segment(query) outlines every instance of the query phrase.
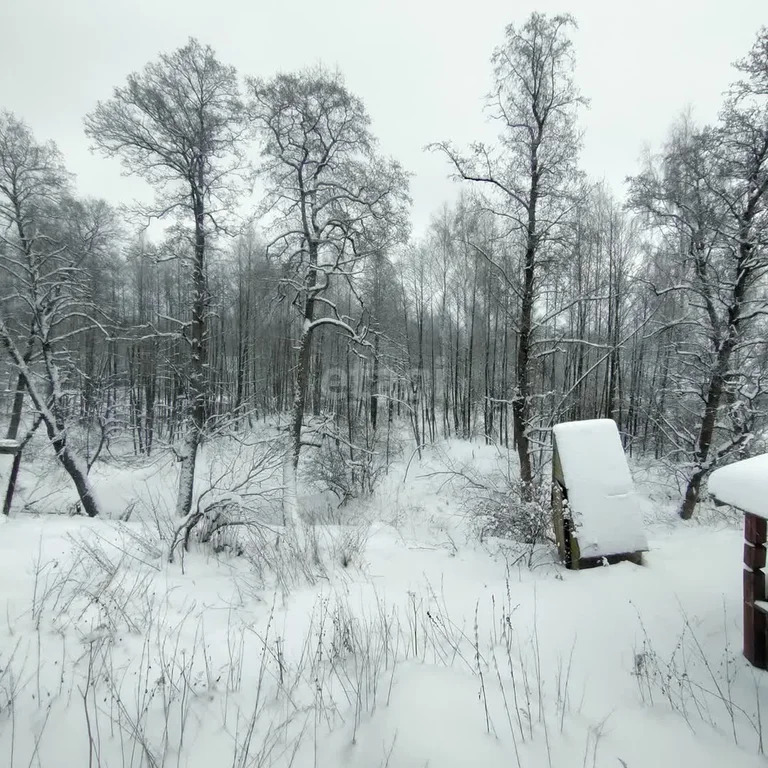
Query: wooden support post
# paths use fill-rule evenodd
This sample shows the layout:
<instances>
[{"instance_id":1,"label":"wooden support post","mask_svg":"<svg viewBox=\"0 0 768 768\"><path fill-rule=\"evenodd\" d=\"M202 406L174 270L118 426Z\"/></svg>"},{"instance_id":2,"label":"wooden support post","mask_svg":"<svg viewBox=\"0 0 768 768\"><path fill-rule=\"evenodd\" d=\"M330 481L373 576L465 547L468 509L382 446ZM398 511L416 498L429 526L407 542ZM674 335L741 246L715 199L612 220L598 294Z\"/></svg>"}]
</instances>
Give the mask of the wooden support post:
<instances>
[{"instance_id":1,"label":"wooden support post","mask_svg":"<svg viewBox=\"0 0 768 768\"><path fill-rule=\"evenodd\" d=\"M10 474L9 474L7 486L3 488L0 483L0 494L4 498L2 514L8 516L15 488L21 457L21 444L12 440L0 440L0 456L9 455L13 456Z\"/></svg>"},{"instance_id":2,"label":"wooden support post","mask_svg":"<svg viewBox=\"0 0 768 768\"><path fill-rule=\"evenodd\" d=\"M751 664L762 669L768 668L768 648L766 631L768 627L765 609L766 593L765 575L762 569L766 563L767 520L748 513L745 518L744 568L743 577L744 622L743 654ZM756 605L757 601L763 605Z\"/></svg>"}]
</instances>

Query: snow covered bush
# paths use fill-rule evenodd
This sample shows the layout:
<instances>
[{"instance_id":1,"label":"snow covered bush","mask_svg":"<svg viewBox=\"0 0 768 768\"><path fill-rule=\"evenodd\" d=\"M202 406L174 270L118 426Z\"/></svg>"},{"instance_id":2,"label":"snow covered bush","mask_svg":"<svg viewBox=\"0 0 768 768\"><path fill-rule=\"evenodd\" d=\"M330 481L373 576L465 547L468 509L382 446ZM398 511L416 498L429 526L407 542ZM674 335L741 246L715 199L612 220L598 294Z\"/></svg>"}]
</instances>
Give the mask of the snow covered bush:
<instances>
[{"instance_id":1,"label":"snow covered bush","mask_svg":"<svg viewBox=\"0 0 768 768\"><path fill-rule=\"evenodd\" d=\"M525 493L520 481L507 484L500 487L490 485L478 496L475 511L480 516L482 537L508 538L527 545L534 545L552 539L549 492L545 485L537 485Z\"/></svg>"},{"instance_id":2,"label":"snow covered bush","mask_svg":"<svg viewBox=\"0 0 768 768\"><path fill-rule=\"evenodd\" d=\"M509 453L500 449L492 465L476 460L457 465L446 459L446 470L438 473L448 476L450 485L456 489L464 509L473 521L481 540L492 538L506 539L522 546L530 566L538 545L553 541L549 486L545 484L524 485L517 474L515 465L510 460Z\"/></svg>"},{"instance_id":3,"label":"snow covered bush","mask_svg":"<svg viewBox=\"0 0 768 768\"><path fill-rule=\"evenodd\" d=\"M194 539L209 546L216 552L226 551L243 555L245 543L241 541L241 529L277 524L281 489L282 454L277 441L268 439L249 442L231 437L208 444L202 451L208 469L205 478L201 478L202 491L196 494L196 500L190 513L178 523L170 543L169 555L172 560L178 548L188 549L194 531Z\"/></svg>"},{"instance_id":4,"label":"snow covered bush","mask_svg":"<svg viewBox=\"0 0 768 768\"><path fill-rule=\"evenodd\" d=\"M391 435L372 430L367 423L350 428L341 424L322 428L319 446L307 459L307 476L311 485L319 491L331 491L339 501L339 507L347 504L350 500L371 496L389 470L390 465L401 453L401 443Z\"/></svg>"}]
</instances>

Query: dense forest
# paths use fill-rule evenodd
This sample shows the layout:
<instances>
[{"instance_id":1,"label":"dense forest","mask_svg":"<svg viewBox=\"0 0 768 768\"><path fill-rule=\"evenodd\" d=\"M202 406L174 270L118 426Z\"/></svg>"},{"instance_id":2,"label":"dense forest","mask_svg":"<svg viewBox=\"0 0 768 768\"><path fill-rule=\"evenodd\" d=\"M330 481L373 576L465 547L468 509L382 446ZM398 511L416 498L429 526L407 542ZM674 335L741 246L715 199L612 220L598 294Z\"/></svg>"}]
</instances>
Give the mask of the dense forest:
<instances>
[{"instance_id":1,"label":"dense forest","mask_svg":"<svg viewBox=\"0 0 768 768\"><path fill-rule=\"evenodd\" d=\"M522 24L509 26L492 57L487 112L498 136L496 142L455 146L449 129L424 151L437 153L462 190L457 202L437 208L425 235L411 236L407 169L380 151L364 101L347 89L341 73L318 67L265 79L239 74L195 38L130 75L84 119L95 152L116 158L155 189L152 206L116 208L102 200L81 198L57 146L31 133L22 115L0 112L0 413L7 438L25 443L42 432L77 489L83 512L94 517L101 510L89 483L90 468L113 446L138 456L172 451L180 467L176 511L193 525L195 466L200 447L217 435L242 436L264 419L277 419L288 488L310 463L342 501L371 492L395 453L411 454L447 437L480 439L508 448L517 458L522 499L546 482L554 423L603 416L617 421L628 454L664 462L680 480L680 516L693 516L711 470L762 449L768 406L768 27L758 31L753 47L737 62L716 123L701 126L688 114L670 115L669 137L628 174L620 196L580 170L581 114L589 105L573 77L572 17L533 14ZM285 508L297 526L303 525L288 492Z\"/></svg>"}]
</instances>

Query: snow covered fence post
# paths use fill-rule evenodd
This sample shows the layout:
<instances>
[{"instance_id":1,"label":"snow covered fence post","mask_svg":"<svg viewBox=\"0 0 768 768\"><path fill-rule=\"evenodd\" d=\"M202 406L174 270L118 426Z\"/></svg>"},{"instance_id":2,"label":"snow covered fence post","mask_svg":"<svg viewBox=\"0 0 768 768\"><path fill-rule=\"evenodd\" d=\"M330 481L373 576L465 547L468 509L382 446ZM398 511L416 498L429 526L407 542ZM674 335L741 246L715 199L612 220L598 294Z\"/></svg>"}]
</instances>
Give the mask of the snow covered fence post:
<instances>
[{"instance_id":1,"label":"snow covered fence post","mask_svg":"<svg viewBox=\"0 0 768 768\"><path fill-rule=\"evenodd\" d=\"M768 534L768 453L745 460L736 462L713 472L708 481L709 491L716 500L739 509L745 513L743 567L743 654L752 665L761 669L768 669L768 602L766 598L766 583L764 569L766 565L766 541Z\"/></svg>"},{"instance_id":2,"label":"snow covered fence post","mask_svg":"<svg viewBox=\"0 0 768 768\"><path fill-rule=\"evenodd\" d=\"M8 516L15 488L21 456L21 444L14 440L0 440L0 493L4 497L3 510L3 515Z\"/></svg>"}]
</instances>

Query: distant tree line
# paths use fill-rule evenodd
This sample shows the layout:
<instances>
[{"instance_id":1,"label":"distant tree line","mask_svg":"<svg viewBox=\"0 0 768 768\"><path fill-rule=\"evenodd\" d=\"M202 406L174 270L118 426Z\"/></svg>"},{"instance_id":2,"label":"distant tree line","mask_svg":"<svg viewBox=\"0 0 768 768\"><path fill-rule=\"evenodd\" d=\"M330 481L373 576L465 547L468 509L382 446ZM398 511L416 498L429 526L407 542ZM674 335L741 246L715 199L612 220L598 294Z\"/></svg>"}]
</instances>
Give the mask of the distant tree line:
<instances>
[{"instance_id":1,"label":"distant tree line","mask_svg":"<svg viewBox=\"0 0 768 768\"><path fill-rule=\"evenodd\" d=\"M616 419L629 452L668 461L682 482L680 515L691 518L710 470L760 446L766 424L768 220L768 28L760 30L724 99L718 122L703 127L685 115L672 125L668 138L629 180L625 202L579 170L579 112L586 103L573 80L572 17L533 14L521 25L510 25L492 58L493 82L487 105L499 130L497 142L460 148L444 140L432 146L464 187L458 202L435 211L428 232L416 239L410 234L407 172L379 151L363 101L348 90L341 75L320 68L245 81L196 40L134 73L85 119L93 146L151 183L155 203L134 213L165 222L162 238L149 239L125 213L100 200L80 199L56 146L38 141L20 117L0 112L0 362L6 437L25 441L41 426L90 516L99 512L87 478L104 447L120 438L141 455L172 448L180 464L177 514L188 517L192 508L196 457L203 441L217 434L245 433L260 419L284 414L286 478L293 490L305 453L324 457L329 485L340 471L339 496L370 490L383 459L395 451L405 424L415 451L446 437L486 439L516 451L524 489L543 481L553 423L600 416ZM293 492L287 494L286 515L301 528ZM251 202L255 178L264 196Z\"/></svg>"}]
</instances>

